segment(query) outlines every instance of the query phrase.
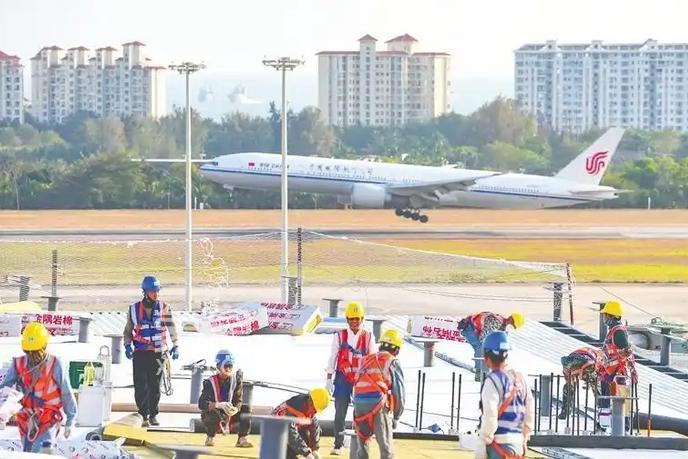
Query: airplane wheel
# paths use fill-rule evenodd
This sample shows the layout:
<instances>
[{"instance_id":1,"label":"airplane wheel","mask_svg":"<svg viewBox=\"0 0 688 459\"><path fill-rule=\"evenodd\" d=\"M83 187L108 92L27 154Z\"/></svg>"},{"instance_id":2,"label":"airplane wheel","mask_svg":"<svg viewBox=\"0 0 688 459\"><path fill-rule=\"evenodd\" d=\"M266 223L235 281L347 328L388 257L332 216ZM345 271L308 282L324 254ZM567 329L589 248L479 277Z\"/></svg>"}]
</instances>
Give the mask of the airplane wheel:
<instances>
[{"instance_id":1,"label":"airplane wheel","mask_svg":"<svg viewBox=\"0 0 688 459\"><path fill-rule=\"evenodd\" d=\"M411 219L415 221L418 221L421 217L419 213L414 213L411 215Z\"/></svg>"},{"instance_id":2,"label":"airplane wheel","mask_svg":"<svg viewBox=\"0 0 688 459\"><path fill-rule=\"evenodd\" d=\"M400 217L403 216L405 210L398 208L396 209L395 210L395 215Z\"/></svg>"},{"instance_id":3,"label":"airplane wheel","mask_svg":"<svg viewBox=\"0 0 688 459\"><path fill-rule=\"evenodd\" d=\"M421 215L419 221L422 223L427 223L429 221L429 217L426 215Z\"/></svg>"},{"instance_id":4,"label":"airplane wheel","mask_svg":"<svg viewBox=\"0 0 688 459\"><path fill-rule=\"evenodd\" d=\"M409 210L404 210L403 215L404 218L412 218L413 212L412 212Z\"/></svg>"}]
</instances>

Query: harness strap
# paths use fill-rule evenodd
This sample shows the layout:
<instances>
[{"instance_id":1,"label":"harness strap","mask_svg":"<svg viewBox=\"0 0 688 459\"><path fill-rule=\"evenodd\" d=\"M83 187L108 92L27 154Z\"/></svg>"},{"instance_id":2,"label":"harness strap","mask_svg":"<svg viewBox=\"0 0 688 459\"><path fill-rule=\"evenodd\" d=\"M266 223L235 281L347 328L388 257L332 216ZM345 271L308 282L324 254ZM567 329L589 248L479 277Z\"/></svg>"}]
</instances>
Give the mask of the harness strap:
<instances>
[{"instance_id":1,"label":"harness strap","mask_svg":"<svg viewBox=\"0 0 688 459\"><path fill-rule=\"evenodd\" d=\"M354 429L361 440L365 442L371 438L374 434L374 418L377 413L384 407L386 398L382 397L379 402L375 405L371 411L358 417L354 417L353 423ZM367 423L368 427L370 430L370 434L364 434L361 430L359 424L364 421Z\"/></svg>"}]
</instances>

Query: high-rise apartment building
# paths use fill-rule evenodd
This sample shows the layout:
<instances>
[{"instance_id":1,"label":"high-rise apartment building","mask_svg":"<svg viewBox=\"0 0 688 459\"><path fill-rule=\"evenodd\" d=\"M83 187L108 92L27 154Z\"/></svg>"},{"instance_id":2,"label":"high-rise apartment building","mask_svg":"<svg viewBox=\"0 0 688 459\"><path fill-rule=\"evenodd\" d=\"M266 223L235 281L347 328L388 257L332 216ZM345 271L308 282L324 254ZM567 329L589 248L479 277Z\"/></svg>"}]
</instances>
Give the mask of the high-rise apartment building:
<instances>
[{"instance_id":1,"label":"high-rise apartment building","mask_svg":"<svg viewBox=\"0 0 688 459\"><path fill-rule=\"evenodd\" d=\"M594 41L588 44L559 44L555 41L538 44L526 44L515 51L515 99L523 110L533 114L538 122L560 131L580 133L594 127L603 128L613 126L632 128L688 130L688 44L661 44L653 39L640 44L605 44L600 41Z\"/></svg>"},{"instance_id":2,"label":"high-rise apartment building","mask_svg":"<svg viewBox=\"0 0 688 459\"><path fill-rule=\"evenodd\" d=\"M12 55L8 55L0 50L0 121L12 121L23 122L23 69L19 57Z\"/></svg>"},{"instance_id":3,"label":"high-rise apartment building","mask_svg":"<svg viewBox=\"0 0 688 459\"><path fill-rule=\"evenodd\" d=\"M376 50L377 40L368 34L359 39L359 49L355 51L323 51L318 53L318 105L328 123L337 126L369 125L374 126L396 126L415 121L425 121L450 111L450 55L443 52L416 52L417 40L407 33L387 41L387 50Z\"/></svg>"},{"instance_id":4,"label":"high-rise apartment building","mask_svg":"<svg viewBox=\"0 0 688 459\"><path fill-rule=\"evenodd\" d=\"M166 99L164 73L165 67L153 65L151 60L144 55L144 44L137 41L123 44L121 57L117 55L117 49L110 47L99 48L92 52L86 47L74 47L66 51L56 46L44 47L31 59L32 91L32 103L31 112L39 121L49 123L59 123L74 112L81 111L88 111L103 117L111 116L118 117L131 115L135 116L159 118L165 114Z\"/></svg>"}]
</instances>

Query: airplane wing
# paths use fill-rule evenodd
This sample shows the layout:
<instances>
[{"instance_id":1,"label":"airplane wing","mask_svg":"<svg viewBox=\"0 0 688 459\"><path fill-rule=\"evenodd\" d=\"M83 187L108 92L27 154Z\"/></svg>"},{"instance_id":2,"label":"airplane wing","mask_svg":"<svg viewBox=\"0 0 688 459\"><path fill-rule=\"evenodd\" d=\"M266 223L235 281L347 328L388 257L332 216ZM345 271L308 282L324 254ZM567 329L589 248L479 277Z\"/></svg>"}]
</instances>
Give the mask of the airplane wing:
<instances>
[{"instance_id":1,"label":"airplane wing","mask_svg":"<svg viewBox=\"0 0 688 459\"><path fill-rule=\"evenodd\" d=\"M418 195L439 192L447 192L465 189L475 184L477 180L502 174L497 172L488 173L460 178L446 179L442 180L422 182L411 184L404 184L392 185L388 187L389 191L396 195L405 196Z\"/></svg>"}]
</instances>

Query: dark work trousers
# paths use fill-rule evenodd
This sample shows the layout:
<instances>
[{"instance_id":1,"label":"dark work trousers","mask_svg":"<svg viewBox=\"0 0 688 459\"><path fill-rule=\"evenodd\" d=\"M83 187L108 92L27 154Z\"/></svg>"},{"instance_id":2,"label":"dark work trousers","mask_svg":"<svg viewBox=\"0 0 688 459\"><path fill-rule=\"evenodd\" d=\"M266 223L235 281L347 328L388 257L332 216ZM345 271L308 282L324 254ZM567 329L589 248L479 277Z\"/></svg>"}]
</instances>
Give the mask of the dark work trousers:
<instances>
[{"instance_id":1,"label":"dark work trousers","mask_svg":"<svg viewBox=\"0 0 688 459\"><path fill-rule=\"evenodd\" d=\"M136 403L139 414L146 418L158 415L159 410L160 388L163 362L162 353L150 351L135 351L133 355L133 374L135 398Z\"/></svg>"},{"instance_id":2,"label":"dark work trousers","mask_svg":"<svg viewBox=\"0 0 688 459\"><path fill-rule=\"evenodd\" d=\"M298 429L298 433L311 450L316 451L319 445L315 445L313 438L320 438L321 434L321 429L319 424L313 428L313 425L305 427ZM297 451L287 445L286 459L297 459L300 457Z\"/></svg>"},{"instance_id":3,"label":"dark work trousers","mask_svg":"<svg viewBox=\"0 0 688 459\"><path fill-rule=\"evenodd\" d=\"M350 400L350 396L343 396L335 395L335 410L334 429L335 435L334 448L342 448L343 446L344 439L345 421L349 406Z\"/></svg>"},{"instance_id":4,"label":"dark work trousers","mask_svg":"<svg viewBox=\"0 0 688 459\"><path fill-rule=\"evenodd\" d=\"M230 421L230 432L237 432L239 437L247 436L249 434L251 425L250 422L250 407L247 405L242 405L239 412L232 417ZM213 437L218 431L219 423L227 421L227 415L222 409L215 409L208 411L203 411L201 414L201 419L205 427L208 436Z\"/></svg>"}]
</instances>

